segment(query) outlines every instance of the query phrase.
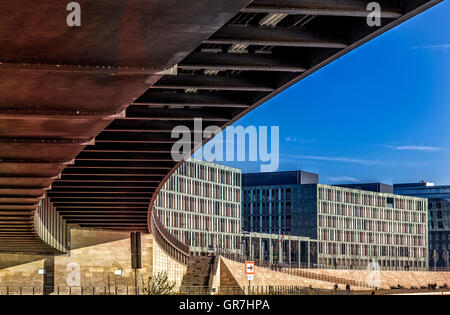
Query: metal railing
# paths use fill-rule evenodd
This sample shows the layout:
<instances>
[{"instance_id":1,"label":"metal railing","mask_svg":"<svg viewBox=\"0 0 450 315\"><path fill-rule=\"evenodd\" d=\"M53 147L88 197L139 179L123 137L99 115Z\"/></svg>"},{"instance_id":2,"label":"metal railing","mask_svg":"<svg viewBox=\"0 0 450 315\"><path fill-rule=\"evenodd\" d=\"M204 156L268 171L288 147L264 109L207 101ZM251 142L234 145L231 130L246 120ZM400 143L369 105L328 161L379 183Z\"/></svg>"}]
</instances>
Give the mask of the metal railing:
<instances>
[{"instance_id":1,"label":"metal railing","mask_svg":"<svg viewBox=\"0 0 450 315\"><path fill-rule=\"evenodd\" d=\"M151 229L154 239L161 248L171 257L183 265L187 265L189 260L190 254L189 247L181 242L173 236L171 234L163 225L157 215L154 208L151 214Z\"/></svg>"},{"instance_id":2,"label":"metal railing","mask_svg":"<svg viewBox=\"0 0 450 315\"><path fill-rule=\"evenodd\" d=\"M450 272L450 267L429 267L427 271L432 272Z\"/></svg>"},{"instance_id":3,"label":"metal railing","mask_svg":"<svg viewBox=\"0 0 450 315\"><path fill-rule=\"evenodd\" d=\"M0 295L145 295L149 292L148 287L144 286L140 287L132 286L0 286Z\"/></svg>"},{"instance_id":4,"label":"metal railing","mask_svg":"<svg viewBox=\"0 0 450 315\"><path fill-rule=\"evenodd\" d=\"M254 295L258 296L275 295L378 295L407 294L450 293L450 289L436 289L432 290L426 289L393 289L385 290L387 289L379 290L345 290L341 288L335 290L329 289L319 289L310 287L292 286L247 286L242 288L240 287L221 287L216 290L208 287L186 287L177 294L182 295L243 295L250 296Z\"/></svg>"},{"instance_id":5,"label":"metal railing","mask_svg":"<svg viewBox=\"0 0 450 315\"><path fill-rule=\"evenodd\" d=\"M170 295L242 295L335 295L368 295L375 294L379 295L394 294L405 294L450 293L450 289L434 288L426 288L408 289L404 288L384 290L344 290L340 288L335 290L296 286L248 286L242 287L226 286L215 289L209 287L197 286L179 288L181 290ZM144 286L137 287L133 286L85 286L78 287L58 286L54 287L34 286L4 286L0 288L0 295L72 295L76 296L85 295L149 295L150 290Z\"/></svg>"},{"instance_id":6,"label":"metal railing","mask_svg":"<svg viewBox=\"0 0 450 315\"><path fill-rule=\"evenodd\" d=\"M148 287L138 287L130 286L117 286L113 287L103 286L105 287L97 286L65 287L61 286L57 287L31 286L8 286L4 287L0 287L0 295L148 295ZM324 290L308 288L296 286L255 286L240 288L242 287L221 287L216 290L208 287L197 286L180 288L179 292L174 293L174 295L295 295L318 294L347 294L350 292L340 291Z\"/></svg>"}]
</instances>

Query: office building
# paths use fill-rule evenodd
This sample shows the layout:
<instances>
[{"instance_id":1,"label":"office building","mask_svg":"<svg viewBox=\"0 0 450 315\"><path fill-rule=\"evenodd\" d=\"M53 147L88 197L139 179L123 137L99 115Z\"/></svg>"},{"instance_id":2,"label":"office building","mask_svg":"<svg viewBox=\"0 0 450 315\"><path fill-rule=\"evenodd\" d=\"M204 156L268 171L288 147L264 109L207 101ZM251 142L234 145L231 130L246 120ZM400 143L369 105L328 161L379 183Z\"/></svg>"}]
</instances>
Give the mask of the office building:
<instances>
[{"instance_id":1,"label":"office building","mask_svg":"<svg viewBox=\"0 0 450 315\"><path fill-rule=\"evenodd\" d=\"M286 172L257 173L248 173L242 174L242 186L274 185L285 185L308 184L314 184L319 183L319 174L302 171L288 171Z\"/></svg>"},{"instance_id":2,"label":"office building","mask_svg":"<svg viewBox=\"0 0 450 315\"><path fill-rule=\"evenodd\" d=\"M241 219L241 170L221 165L191 159L187 161L173 173L160 192L155 202L155 209L162 223L172 235L185 244L191 246L191 252L197 253L206 251L210 249L224 249L238 251L240 247Z\"/></svg>"},{"instance_id":3,"label":"office building","mask_svg":"<svg viewBox=\"0 0 450 315\"><path fill-rule=\"evenodd\" d=\"M243 225L245 230L251 233L269 233L283 235L301 236L317 241L317 248L313 243L311 251L316 251L312 258L312 264L325 268L365 268L369 262L376 259L384 269L408 269L422 270L427 268L428 244L428 217L427 213L428 203L426 199L360 190L317 184L283 184L279 182L275 185L243 186Z\"/></svg>"},{"instance_id":4,"label":"office building","mask_svg":"<svg viewBox=\"0 0 450 315\"><path fill-rule=\"evenodd\" d=\"M307 237L300 236L259 233L251 232L253 233L244 233L242 236L242 245L243 243L242 253L248 260L284 266L308 268L316 267L318 265L314 262L317 245L317 241L311 239Z\"/></svg>"},{"instance_id":5,"label":"office building","mask_svg":"<svg viewBox=\"0 0 450 315\"><path fill-rule=\"evenodd\" d=\"M340 187L359 190L369 191L383 193L388 193L392 194L394 193L392 184L390 185L382 183L356 183L354 184L344 184L334 185Z\"/></svg>"},{"instance_id":6,"label":"office building","mask_svg":"<svg viewBox=\"0 0 450 315\"><path fill-rule=\"evenodd\" d=\"M450 185L438 186L433 183L427 182L419 182L421 183L401 184L394 185L394 190L397 194L427 198L429 199L428 205L429 211L429 265L433 268L450 268L450 261L449 257L450 247Z\"/></svg>"}]
</instances>

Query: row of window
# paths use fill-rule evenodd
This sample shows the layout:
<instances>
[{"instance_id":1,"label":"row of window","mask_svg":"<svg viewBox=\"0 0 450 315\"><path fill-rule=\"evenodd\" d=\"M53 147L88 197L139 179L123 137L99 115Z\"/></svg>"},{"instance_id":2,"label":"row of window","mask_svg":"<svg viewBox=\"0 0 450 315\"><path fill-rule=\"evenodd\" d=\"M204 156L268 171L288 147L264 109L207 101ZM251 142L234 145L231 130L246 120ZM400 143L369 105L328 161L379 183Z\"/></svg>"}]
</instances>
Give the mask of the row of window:
<instances>
[{"instance_id":1,"label":"row of window","mask_svg":"<svg viewBox=\"0 0 450 315\"><path fill-rule=\"evenodd\" d=\"M217 233L194 231L187 231L180 229L172 228L168 230L172 235L185 244L189 244L189 246L206 248L208 247L230 249L240 249L240 235L226 235Z\"/></svg>"},{"instance_id":2,"label":"row of window","mask_svg":"<svg viewBox=\"0 0 450 315\"><path fill-rule=\"evenodd\" d=\"M180 176L174 175L169 178L168 182L164 185L164 190L176 191L177 193L181 193L200 197L217 199L222 200L226 200L232 202L241 202L241 191L239 187L226 186L222 184L211 183L198 181L198 180Z\"/></svg>"},{"instance_id":3,"label":"row of window","mask_svg":"<svg viewBox=\"0 0 450 315\"><path fill-rule=\"evenodd\" d=\"M191 230L198 230L214 232L231 233L240 233L241 225L239 218L224 218L200 215L193 214L175 211L171 211L166 209L156 208L159 217L164 226L169 227L176 227Z\"/></svg>"},{"instance_id":4,"label":"row of window","mask_svg":"<svg viewBox=\"0 0 450 315\"><path fill-rule=\"evenodd\" d=\"M345 217L339 217L327 215L319 215L318 222L319 227L324 227L336 229L346 230L367 231L391 233L403 233L408 234L423 235L427 233L426 224L418 224L402 222L386 221L364 219L360 219Z\"/></svg>"},{"instance_id":5,"label":"row of window","mask_svg":"<svg viewBox=\"0 0 450 315\"><path fill-rule=\"evenodd\" d=\"M441 250L445 251L446 250L450 250L450 243L443 244L439 244L431 243L429 245L430 252L432 250Z\"/></svg>"},{"instance_id":6,"label":"row of window","mask_svg":"<svg viewBox=\"0 0 450 315\"><path fill-rule=\"evenodd\" d=\"M429 211L431 219L432 218L434 217L434 213L436 213L436 218L439 219L443 219L443 213L442 211L438 211L434 212L435 211Z\"/></svg>"},{"instance_id":7,"label":"row of window","mask_svg":"<svg viewBox=\"0 0 450 315\"><path fill-rule=\"evenodd\" d=\"M442 209L442 201L440 200L436 200L438 201L430 202L429 203L429 209L435 208L436 209ZM448 205L448 203L446 202L443 203L446 205Z\"/></svg>"},{"instance_id":8,"label":"row of window","mask_svg":"<svg viewBox=\"0 0 450 315\"><path fill-rule=\"evenodd\" d=\"M244 216L243 221L243 225L245 230L254 231L261 231L264 229L269 229L273 231L283 230L285 231L291 228L291 220L292 220L290 215L276 215L272 216Z\"/></svg>"},{"instance_id":9,"label":"row of window","mask_svg":"<svg viewBox=\"0 0 450 315\"><path fill-rule=\"evenodd\" d=\"M239 186L241 185L241 173L239 169L233 170L226 170L215 167L193 162L188 161L183 163L180 168L176 172L176 174L185 176L193 178L200 180L204 180L212 182L220 183L228 185Z\"/></svg>"},{"instance_id":10,"label":"row of window","mask_svg":"<svg viewBox=\"0 0 450 315\"><path fill-rule=\"evenodd\" d=\"M187 196L178 194L173 192L161 191L155 203L156 207L194 213L198 213L213 216L222 216L236 218L240 218L241 214L241 208L239 203L232 203L224 201L220 201Z\"/></svg>"},{"instance_id":11,"label":"row of window","mask_svg":"<svg viewBox=\"0 0 450 315\"><path fill-rule=\"evenodd\" d=\"M274 203L276 202L272 203L264 203L248 204L244 204L243 207L243 211L245 215L261 214L262 215L271 215L277 213L291 213L292 207L292 203L290 202L282 202Z\"/></svg>"},{"instance_id":12,"label":"row of window","mask_svg":"<svg viewBox=\"0 0 450 315\"><path fill-rule=\"evenodd\" d=\"M426 241L427 239L425 235L414 235L396 234L392 234L368 232L364 232L336 230L331 229L321 228L318 233L319 240L324 241L333 241L354 243L365 244L372 244L374 243L382 245L394 245L417 246L426 246Z\"/></svg>"},{"instance_id":13,"label":"row of window","mask_svg":"<svg viewBox=\"0 0 450 315\"><path fill-rule=\"evenodd\" d=\"M428 257L427 249L418 247L393 246L360 244L329 243L319 243L319 254L326 255L347 255L358 256L381 257L399 257L420 258L424 258Z\"/></svg>"},{"instance_id":14,"label":"row of window","mask_svg":"<svg viewBox=\"0 0 450 315\"><path fill-rule=\"evenodd\" d=\"M289 188L286 189L282 188L278 188L276 189L244 189L243 194L243 198L244 202L257 202L255 201L263 202L272 201L291 200L292 196L292 190Z\"/></svg>"},{"instance_id":15,"label":"row of window","mask_svg":"<svg viewBox=\"0 0 450 315\"><path fill-rule=\"evenodd\" d=\"M442 229L446 228L444 225L443 221L430 221L430 229L432 230L437 229L441 229L442 231ZM447 228L448 230L448 227Z\"/></svg>"},{"instance_id":16,"label":"row of window","mask_svg":"<svg viewBox=\"0 0 450 315\"><path fill-rule=\"evenodd\" d=\"M430 241L436 240L437 241L450 241L450 232L448 233L432 233L434 232L430 233L429 238Z\"/></svg>"},{"instance_id":17,"label":"row of window","mask_svg":"<svg viewBox=\"0 0 450 315\"><path fill-rule=\"evenodd\" d=\"M400 209L407 210L423 211L426 210L426 201L420 201L405 197L402 198L398 197L387 197L375 194L370 194L363 191L353 191L355 192L340 190L334 187L318 187L318 197L320 200L324 200L336 202L356 204L369 206Z\"/></svg>"},{"instance_id":18,"label":"row of window","mask_svg":"<svg viewBox=\"0 0 450 315\"><path fill-rule=\"evenodd\" d=\"M188 161L183 164L169 179L155 201L155 208L162 223L179 241L194 247L202 247L213 246L221 248L235 249L239 247L239 240L241 229L241 174L239 170L233 171L206 165L201 162Z\"/></svg>"},{"instance_id":19,"label":"row of window","mask_svg":"<svg viewBox=\"0 0 450 315\"><path fill-rule=\"evenodd\" d=\"M427 215L423 212L411 211L397 210L391 209L370 207L364 206L359 206L329 202L320 201L319 204L319 213L344 216L347 217L351 217L370 218L375 219L393 221L391 220L415 223L427 223Z\"/></svg>"}]
</instances>

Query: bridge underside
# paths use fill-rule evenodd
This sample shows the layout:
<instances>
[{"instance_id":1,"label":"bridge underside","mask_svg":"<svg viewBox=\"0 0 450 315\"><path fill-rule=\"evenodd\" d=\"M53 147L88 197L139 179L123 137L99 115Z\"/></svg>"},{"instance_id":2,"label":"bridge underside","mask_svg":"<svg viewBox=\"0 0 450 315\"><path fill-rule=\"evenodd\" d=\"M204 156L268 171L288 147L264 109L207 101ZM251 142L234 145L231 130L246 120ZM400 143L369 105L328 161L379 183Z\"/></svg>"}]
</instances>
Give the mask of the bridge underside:
<instances>
[{"instance_id":1,"label":"bridge underside","mask_svg":"<svg viewBox=\"0 0 450 315\"><path fill-rule=\"evenodd\" d=\"M381 26L367 26L367 0L220 0L211 5L211 1L156 0L146 1L79 1L83 9L81 28L67 28L65 1L41 1L31 4L21 0L0 4L1 23L0 28L0 251L26 251L43 245L34 227L34 212L40 200L47 194L57 211L67 223L87 227L129 231L148 231L148 208L160 186L178 164L171 159L171 131L175 126L184 125L193 128L193 118L203 118L203 129L210 125L225 127L280 92L345 54L441 1L411 0L380 0L382 11ZM163 72L178 64L176 73Z\"/></svg>"},{"instance_id":2,"label":"bridge underside","mask_svg":"<svg viewBox=\"0 0 450 315\"><path fill-rule=\"evenodd\" d=\"M99 176L94 174L102 168L91 169L98 161L81 156L76 166L85 165L85 169L75 176L66 175L60 181L55 182L78 154L92 150L96 135L117 118L130 123L135 121L125 116L125 109L168 71L246 5L250 0L222 0L212 7L210 0L188 1L178 0L126 1L116 0L78 1L81 7L81 27L69 27L66 22L68 1L45 0L32 2L24 0L0 2L0 237L0 251L48 251L35 227L34 218L35 209L49 190L54 194L68 192L61 197L67 197L76 192L75 198L67 201L78 209L66 208L67 202L63 202L58 210L63 215L67 214L67 222L97 227L119 227L133 230L137 227L146 229L145 225L133 224L137 217L141 221L143 209L130 204L120 208L116 206L123 205L112 187L133 186L129 180L119 177ZM113 206L106 199L104 204L85 196L79 199L83 192L99 194L103 191L110 192L106 197L117 196ZM66 174L77 172L71 168ZM153 194L150 188L145 196ZM79 205L73 200L86 202ZM112 168L104 173L114 173Z\"/></svg>"}]
</instances>

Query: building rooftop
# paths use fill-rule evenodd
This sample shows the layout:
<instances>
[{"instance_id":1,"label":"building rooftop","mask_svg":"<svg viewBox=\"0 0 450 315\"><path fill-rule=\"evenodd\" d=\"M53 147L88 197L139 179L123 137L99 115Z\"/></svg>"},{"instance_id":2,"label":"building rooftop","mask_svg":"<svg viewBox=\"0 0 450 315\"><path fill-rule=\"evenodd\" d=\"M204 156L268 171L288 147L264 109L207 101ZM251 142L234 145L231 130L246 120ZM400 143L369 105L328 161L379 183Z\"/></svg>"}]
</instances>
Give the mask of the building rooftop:
<instances>
[{"instance_id":1,"label":"building rooftop","mask_svg":"<svg viewBox=\"0 0 450 315\"><path fill-rule=\"evenodd\" d=\"M317 184L319 181L319 175L315 173L308 172L302 171L288 171L284 172L258 173L247 173L242 175L243 186L267 186L286 185L309 184Z\"/></svg>"},{"instance_id":2,"label":"building rooftop","mask_svg":"<svg viewBox=\"0 0 450 315\"><path fill-rule=\"evenodd\" d=\"M398 188L409 187L435 187L435 183L431 182L420 181L419 183L408 183L394 184L394 187L400 187Z\"/></svg>"},{"instance_id":3,"label":"building rooftop","mask_svg":"<svg viewBox=\"0 0 450 315\"><path fill-rule=\"evenodd\" d=\"M374 192L387 193L393 194L394 192L394 188L392 185L381 183L355 183L353 184L343 184L333 185L335 186L359 190L370 191Z\"/></svg>"},{"instance_id":4,"label":"building rooftop","mask_svg":"<svg viewBox=\"0 0 450 315\"><path fill-rule=\"evenodd\" d=\"M450 200L450 185L436 185L430 182L421 182L417 183L394 184L394 193L402 195L416 196L423 197L431 199L441 199Z\"/></svg>"}]
</instances>

